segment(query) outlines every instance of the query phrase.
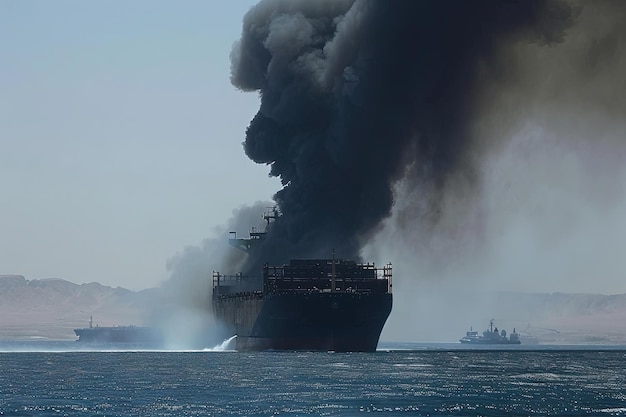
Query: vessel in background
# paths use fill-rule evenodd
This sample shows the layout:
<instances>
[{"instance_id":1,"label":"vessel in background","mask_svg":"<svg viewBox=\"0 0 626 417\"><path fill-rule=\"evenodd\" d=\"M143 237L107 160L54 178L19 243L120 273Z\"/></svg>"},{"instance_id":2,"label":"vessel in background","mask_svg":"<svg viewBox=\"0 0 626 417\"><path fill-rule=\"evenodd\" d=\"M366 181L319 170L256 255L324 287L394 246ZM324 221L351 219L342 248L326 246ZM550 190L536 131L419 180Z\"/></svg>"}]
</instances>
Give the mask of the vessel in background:
<instances>
[{"instance_id":1,"label":"vessel in background","mask_svg":"<svg viewBox=\"0 0 626 417\"><path fill-rule=\"evenodd\" d=\"M95 343L99 344L120 343L145 344L156 344L162 341L161 335L155 328L130 325L126 326L94 326L92 316L90 316L89 327L85 328L78 328L73 330L78 338L77 342L86 343Z\"/></svg>"},{"instance_id":2,"label":"vessel in background","mask_svg":"<svg viewBox=\"0 0 626 417\"><path fill-rule=\"evenodd\" d=\"M490 322L490 327L482 332L480 336L477 331L469 330L463 338L460 339L460 342L466 344L487 344L491 345L504 344L521 344L519 335L514 328L512 333L507 338L507 333L504 329L500 331L493 325L493 318Z\"/></svg>"}]
</instances>

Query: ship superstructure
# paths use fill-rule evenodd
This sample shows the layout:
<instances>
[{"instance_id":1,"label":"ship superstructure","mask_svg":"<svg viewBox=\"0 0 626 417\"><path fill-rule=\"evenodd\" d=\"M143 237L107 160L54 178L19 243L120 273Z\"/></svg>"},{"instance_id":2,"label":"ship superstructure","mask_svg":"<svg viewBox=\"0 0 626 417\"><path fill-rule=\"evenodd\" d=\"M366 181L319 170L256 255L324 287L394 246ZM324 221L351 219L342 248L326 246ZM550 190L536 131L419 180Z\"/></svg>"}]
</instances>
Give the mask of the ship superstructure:
<instances>
[{"instance_id":1,"label":"ship superstructure","mask_svg":"<svg viewBox=\"0 0 626 417\"><path fill-rule=\"evenodd\" d=\"M460 339L460 342L466 344L521 344L519 335L514 328L512 333L508 336L506 330L503 329L499 331L497 327L494 327L494 321L493 318L490 322L490 327L482 332L480 336L477 331L469 330L463 338Z\"/></svg>"},{"instance_id":2,"label":"ship superstructure","mask_svg":"<svg viewBox=\"0 0 626 417\"><path fill-rule=\"evenodd\" d=\"M392 309L392 267L390 263L379 269L372 263L358 263L351 260L335 259L334 255L327 259L293 259L287 264L276 266L264 265L262 272L262 287L252 290L243 290L252 279L241 275L224 275L218 272L213 272L213 289L212 304L215 315L236 336L236 350L268 350L375 351L383 327ZM265 232L251 231L250 239L239 239L232 233L229 243L245 251L253 250L254 245L264 238ZM264 216L268 223L279 215L274 208Z\"/></svg>"}]
</instances>

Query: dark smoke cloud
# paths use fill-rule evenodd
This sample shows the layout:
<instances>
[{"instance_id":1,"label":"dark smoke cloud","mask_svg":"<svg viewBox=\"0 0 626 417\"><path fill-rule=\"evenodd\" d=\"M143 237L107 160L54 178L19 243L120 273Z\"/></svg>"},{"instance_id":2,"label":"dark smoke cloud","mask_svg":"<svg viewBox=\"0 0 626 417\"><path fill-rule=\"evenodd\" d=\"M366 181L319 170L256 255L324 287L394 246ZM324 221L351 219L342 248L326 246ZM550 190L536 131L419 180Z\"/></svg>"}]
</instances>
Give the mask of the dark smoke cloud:
<instances>
[{"instance_id":1,"label":"dark smoke cloud","mask_svg":"<svg viewBox=\"0 0 626 417\"><path fill-rule=\"evenodd\" d=\"M548 45L530 42L513 42L509 39L498 39L489 58L478 62L473 82L472 107L465 134L467 151L474 183L468 184L467 170L458 170L447 178L445 188L435 211L422 198L434 186L413 176L395 186L397 198L392 221L386 223L386 239L400 241L414 257L418 254L422 264L435 261L446 268L463 257L487 270L494 270L485 259L501 256L504 264L528 263L524 268L512 268L534 276L547 269L545 260L561 259L566 264L581 257L568 251L556 255L566 244L570 246L574 236L584 244L585 235L597 234L610 213L624 203L624 161L626 157L626 140L623 115L626 111L626 53L626 29L622 23L626 15L626 3L613 1L575 3L575 21L567 30L567 36L558 43ZM544 257L536 253L523 263L515 260L524 239L536 248L547 246ZM503 237L518 228L518 236L505 243ZM592 260L601 258L579 248ZM489 246L501 255L485 253ZM590 281L588 277L578 276L576 281ZM612 228L619 231L623 228L614 222ZM553 270L553 280L562 275ZM453 275L467 275L457 269ZM594 261L606 268L607 262Z\"/></svg>"},{"instance_id":2,"label":"dark smoke cloud","mask_svg":"<svg viewBox=\"0 0 626 417\"><path fill-rule=\"evenodd\" d=\"M264 245L249 260L244 270L253 271L263 262L282 263L293 257L328 257L334 248L339 257L358 258L362 247L390 214L394 203L394 186L400 179L409 191L420 188L416 203L426 215L426 222L437 223L442 195L453 184L470 192L478 191L477 161L471 129L480 68L492 64L495 52L505 43L521 42L551 45L562 41L577 12L561 1L334 1L289 1L272 0L259 2L244 18L242 38L232 52L232 83L243 90L261 92L261 108L248 127L244 148L251 160L271 166L270 175L280 177L284 187L274 197L283 215L274 225Z\"/></svg>"},{"instance_id":3,"label":"dark smoke cloud","mask_svg":"<svg viewBox=\"0 0 626 417\"><path fill-rule=\"evenodd\" d=\"M509 38L498 40L489 58L479 61L473 83L473 102L468 131L470 139L467 155L473 168L476 183L468 188L463 169L449 176L439 202L436 223L424 199L434 184L411 177L396 184L394 208L382 229L362 252L366 259L394 260L394 308L382 339L456 341L465 330L459 322L476 326L493 318L515 322L518 329L541 324L534 311L502 307L496 291L541 292L573 292L615 294L626 292L624 276L623 237L626 233L626 119L626 28L626 3L621 1L573 2L575 19L561 42L546 45L539 42L516 42ZM610 323L620 329L621 323Z\"/></svg>"}]
</instances>

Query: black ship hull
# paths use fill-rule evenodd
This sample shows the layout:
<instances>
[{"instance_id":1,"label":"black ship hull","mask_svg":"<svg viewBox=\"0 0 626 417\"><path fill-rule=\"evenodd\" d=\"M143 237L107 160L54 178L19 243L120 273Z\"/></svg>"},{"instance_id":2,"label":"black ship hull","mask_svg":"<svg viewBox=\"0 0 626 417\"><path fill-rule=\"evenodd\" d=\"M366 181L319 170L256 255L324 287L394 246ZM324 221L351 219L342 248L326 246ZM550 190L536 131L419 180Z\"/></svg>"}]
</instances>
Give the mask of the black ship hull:
<instances>
[{"instance_id":1,"label":"black ship hull","mask_svg":"<svg viewBox=\"0 0 626 417\"><path fill-rule=\"evenodd\" d=\"M325 273L332 261L320 261L300 262L293 265L276 268L277 273L273 275L266 270L263 291L243 292L225 291L222 295L214 288L213 309L217 319L233 334L237 335L235 349L239 351L282 350L304 350L350 352L372 352L376 350L380 335L392 308L392 295L390 291L390 266L384 279L376 278L372 264L365 268L355 264L336 266L336 277L334 283ZM218 281L217 288L223 288Z\"/></svg>"},{"instance_id":2,"label":"black ship hull","mask_svg":"<svg viewBox=\"0 0 626 417\"><path fill-rule=\"evenodd\" d=\"M233 298L216 306L216 313L236 336L236 350L243 351L270 350L308 350L370 352L376 350L380 334L392 307L392 294L371 294L318 292L297 294L270 294L258 297L241 296Z\"/></svg>"}]
</instances>

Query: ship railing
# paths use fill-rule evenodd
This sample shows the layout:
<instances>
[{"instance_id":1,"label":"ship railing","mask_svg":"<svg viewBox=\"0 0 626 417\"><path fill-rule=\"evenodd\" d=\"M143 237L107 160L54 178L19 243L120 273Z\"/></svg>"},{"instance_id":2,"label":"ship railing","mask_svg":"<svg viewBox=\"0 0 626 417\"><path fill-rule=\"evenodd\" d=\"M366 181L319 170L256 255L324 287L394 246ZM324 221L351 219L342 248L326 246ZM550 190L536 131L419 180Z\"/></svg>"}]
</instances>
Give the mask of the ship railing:
<instances>
[{"instance_id":1,"label":"ship railing","mask_svg":"<svg viewBox=\"0 0 626 417\"><path fill-rule=\"evenodd\" d=\"M382 293L388 291L388 284L381 280L371 280L367 281L353 280L335 280L334 290L332 283L329 279L323 279L309 280L311 279L296 280L269 279L265 281L264 289L266 293L319 293L324 292L363 293Z\"/></svg>"},{"instance_id":2,"label":"ship railing","mask_svg":"<svg viewBox=\"0 0 626 417\"><path fill-rule=\"evenodd\" d=\"M225 301L235 300L248 299L263 299L263 291L240 291L242 292L237 292L222 294L214 295L214 298Z\"/></svg>"},{"instance_id":3,"label":"ship railing","mask_svg":"<svg viewBox=\"0 0 626 417\"><path fill-rule=\"evenodd\" d=\"M329 270L321 269L317 267L299 266L266 266L264 268L264 276L271 279L296 280L305 280L326 278L330 278L333 273ZM337 268L334 273L335 279L346 279L364 281L372 281L378 279L384 279L391 280L392 272L391 264L387 264L384 268L370 268L364 269L356 268L344 269Z\"/></svg>"},{"instance_id":4,"label":"ship railing","mask_svg":"<svg viewBox=\"0 0 626 417\"><path fill-rule=\"evenodd\" d=\"M392 266L391 262L388 262L383 268L383 273L382 277L387 280L388 286L388 292L392 294Z\"/></svg>"},{"instance_id":5,"label":"ship railing","mask_svg":"<svg viewBox=\"0 0 626 417\"><path fill-rule=\"evenodd\" d=\"M214 297L226 294L232 292L232 289L240 287L243 278L245 277L240 273L233 275L225 275L220 273L214 270L212 275L213 285L213 295Z\"/></svg>"},{"instance_id":6,"label":"ship railing","mask_svg":"<svg viewBox=\"0 0 626 417\"><path fill-rule=\"evenodd\" d=\"M321 276L312 277L308 276L266 276L267 281L291 283L305 283L326 282L332 279L332 275L325 275ZM349 276L335 276L335 282L356 283L365 285L370 284L377 284L383 281L383 279L368 278Z\"/></svg>"},{"instance_id":7,"label":"ship railing","mask_svg":"<svg viewBox=\"0 0 626 417\"><path fill-rule=\"evenodd\" d=\"M265 292L273 292L281 290L292 290L301 289L305 291L315 288L324 289L333 287L342 288L350 288L355 291L382 291L392 292L392 266L390 262L382 268L376 268L373 264L365 264L367 269L353 268L336 270L334 274L315 266L265 266L264 271L263 287Z\"/></svg>"},{"instance_id":8,"label":"ship railing","mask_svg":"<svg viewBox=\"0 0 626 417\"><path fill-rule=\"evenodd\" d=\"M291 280L305 280L328 279L333 276L332 272L304 270L299 270L289 269L287 270L273 269L281 267L271 267L265 276L270 279ZM384 279L383 274L355 273L352 271L338 271L333 275L337 280L346 279L346 280L363 281L374 281L378 279Z\"/></svg>"},{"instance_id":9,"label":"ship railing","mask_svg":"<svg viewBox=\"0 0 626 417\"><path fill-rule=\"evenodd\" d=\"M355 294L359 294L363 295L372 293L374 291L372 289L364 288L365 289L345 288L347 289L336 288L334 292L331 288L314 288L306 289L298 288L294 289L286 288L275 288L267 290L269 294L299 294L303 295L310 294L338 293Z\"/></svg>"}]
</instances>

